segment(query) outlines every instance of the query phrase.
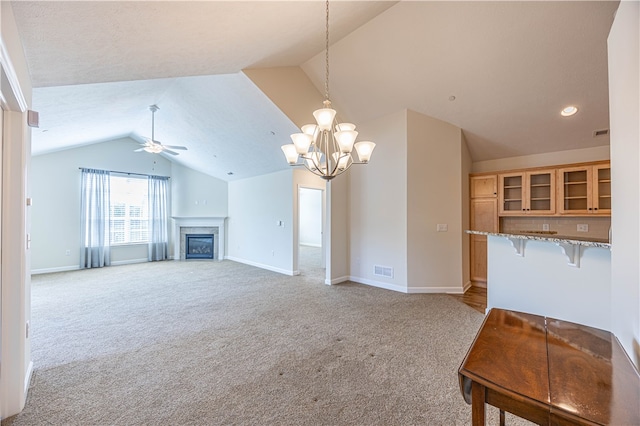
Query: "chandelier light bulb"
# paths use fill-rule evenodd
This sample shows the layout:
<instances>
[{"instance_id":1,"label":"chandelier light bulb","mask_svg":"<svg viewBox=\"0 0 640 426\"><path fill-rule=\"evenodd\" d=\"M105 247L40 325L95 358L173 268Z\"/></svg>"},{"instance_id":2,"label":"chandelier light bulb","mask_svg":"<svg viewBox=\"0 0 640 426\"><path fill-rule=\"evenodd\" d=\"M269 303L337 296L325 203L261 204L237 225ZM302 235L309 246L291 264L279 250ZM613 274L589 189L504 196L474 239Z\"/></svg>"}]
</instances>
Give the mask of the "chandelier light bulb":
<instances>
[{"instance_id":1,"label":"chandelier light bulb","mask_svg":"<svg viewBox=\"0 0 640 426\"><path fill-rule=\"evenodd\" d=\"M291 135L291 138L296 148L298 154L303 155L307 153L312 142L312 138L310 135L303 133L296 133Z\"/></svg>"},{"instance_id":2,"label":"chandelier light bulb","mask_svg":"<svg viewBox=\"0 0 640 426\"><path fill-rule=\"evenodd\" d=\"M343 131L354 131L356 127L354 124L350 123L340 123L335 126L335 128L336 132Z\"/></svg>"},{"instance_id":3,"label":"chandelier light bulb","mask_svg":"<svg viewBox=\"0 0 640 426\"><path fill-rule=\"evenodd\" d=\"M301 127L302 132L311 136L315 135L316 131L318 126L315 124L306 124Z\"/></svg>"},{"instance_id":4,"label":"chandelier light bulb","mask_svg":"<svg viewBox=\"0 0 640 426\"><path fill-rule=\"evenodd\" d=\"M368 141L363 141L355 144L355 148L358 154L359 160L363 163L368 163L371 157L373 151L375 147L375 143Z\"/></svg>"},{"instance_id":5,"label":"chandelier light bulb","mask_svg":"<svg viewBox=\"0 0 640 426\"><path fill-rule=\"evenodd\" d=\"M334 134L339 146L342 153L351 153L358 133L357 131L339 131Z\"/></svg>"},{"instance_id":6,"label":"chandelier light bulb","mask_svg":"<svg viewBox=\"0 0 640 426\"><path fill-rule=\"evenodd\" d=\"M332 125L336 114L336 111L330 108L322 108L322 109L315 110L313 114L316 119L318 126L321 130L326 130L330 131L332 129Z\"/></svg>"},{"instance_id":7,"label":"chandelier light bulb","mask_svg":"<svg viewBox=\"0 0 640 426\"><path fill-rule=\"evenodd\" d=\"M285 144L287 145L282 145L281 148L289 164L292 165L296 164L298 159L299 154L298 154L296 146L293 144Z\"/></svg>"}]
</instances>

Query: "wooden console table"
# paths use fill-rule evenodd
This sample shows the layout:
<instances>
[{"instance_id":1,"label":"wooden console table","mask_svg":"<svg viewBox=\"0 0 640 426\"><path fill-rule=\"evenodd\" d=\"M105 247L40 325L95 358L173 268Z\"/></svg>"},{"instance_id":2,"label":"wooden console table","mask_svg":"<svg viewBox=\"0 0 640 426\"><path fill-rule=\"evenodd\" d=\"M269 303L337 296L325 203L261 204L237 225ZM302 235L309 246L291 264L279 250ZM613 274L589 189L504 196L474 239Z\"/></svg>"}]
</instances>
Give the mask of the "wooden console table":
<instances>
[{"instance_id":1,"label":"wooden console table","mask_svg":"<svg viewBox=\"0 0 640 426\"><path fill-rule=\"evenodd\" d=\"M472 405L472 425L485 425L485 402L500 409L500 424L504 426L504 411L542 425L640 425L640 376L615 336L609 332L577 324L545 317L493 308L487 316L459 369L460 388L466 402Z\"/></svg>"}]
</instances>

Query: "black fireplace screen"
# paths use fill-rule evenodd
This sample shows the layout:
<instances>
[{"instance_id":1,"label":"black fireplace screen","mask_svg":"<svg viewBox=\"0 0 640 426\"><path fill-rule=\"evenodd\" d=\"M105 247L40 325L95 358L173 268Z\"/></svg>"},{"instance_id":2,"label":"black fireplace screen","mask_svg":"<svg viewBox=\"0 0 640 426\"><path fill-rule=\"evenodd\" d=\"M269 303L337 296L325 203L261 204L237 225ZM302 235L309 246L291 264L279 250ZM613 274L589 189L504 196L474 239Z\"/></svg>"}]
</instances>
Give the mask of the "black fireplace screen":
<instances>
[{"instance_id":1,"label":"black fireplace screen","mask_svg":"<svg viewBox=\"0 0 640 426\"><path fill-rule=\"evenodd\" d=\"M213 259L214 249L213 239L215 235L211 234L187 234L185 237L185 259Z\"/></svg>"}]
</instances>

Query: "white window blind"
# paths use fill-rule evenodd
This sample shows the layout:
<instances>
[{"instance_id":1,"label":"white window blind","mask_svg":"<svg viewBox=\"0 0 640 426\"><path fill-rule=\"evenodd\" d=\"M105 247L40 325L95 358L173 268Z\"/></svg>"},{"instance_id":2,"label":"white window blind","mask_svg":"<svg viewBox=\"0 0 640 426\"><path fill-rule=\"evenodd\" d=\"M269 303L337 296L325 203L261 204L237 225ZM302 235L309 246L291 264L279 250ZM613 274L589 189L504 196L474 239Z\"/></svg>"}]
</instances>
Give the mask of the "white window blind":
<instances>
[{"instance_id":1,"label":"white window blind","mask_svg":"<svg viewBox=\"0 0 640 426\"><path fill-rule=\"evenodd\" d=\"M111 245L146 243L149 241L148 234L148 182L147 178L143 178L114 176L112 175L110 179L111 188L110 201L110 241Z\"/></svg>"}]
</instances>

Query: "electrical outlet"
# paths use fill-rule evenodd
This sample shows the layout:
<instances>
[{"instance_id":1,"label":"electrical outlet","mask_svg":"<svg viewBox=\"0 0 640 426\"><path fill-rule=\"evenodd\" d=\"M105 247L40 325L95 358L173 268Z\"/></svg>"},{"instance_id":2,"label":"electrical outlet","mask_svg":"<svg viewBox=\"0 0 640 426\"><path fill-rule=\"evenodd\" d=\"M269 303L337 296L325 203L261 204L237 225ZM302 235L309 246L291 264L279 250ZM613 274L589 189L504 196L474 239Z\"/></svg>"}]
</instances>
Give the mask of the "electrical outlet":
<instances>
[{"instance_id":1,"label":"electrical outlet","mask_svg":"<svg viewBox=\"0 0 640 426\"><path fill-rule=\"evenodd\" d=\"M577 232L588 232L588 224L577 224Z\"/></svg>"},{"instance_id":2,"label":"electrical outlet","mask_svg":"<svg viewBox=\"0 0 640 426\"><path fill-rule=\"evenodd\" d=\"M546 223L542 225L542 230L545 231L549 231L549 224L546 224Z\"/></svg>"},{"instance_id":3,"label":"electrical outlet","mask_svg":"<svg viewBox=\"0 0 640 426\"><path fill-rule=\"evenodd\" d=\"M70 256L71 252L68 248L65 252L66 257L67 256Z\"/></svg>"}]
</instances>

